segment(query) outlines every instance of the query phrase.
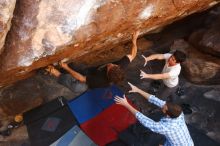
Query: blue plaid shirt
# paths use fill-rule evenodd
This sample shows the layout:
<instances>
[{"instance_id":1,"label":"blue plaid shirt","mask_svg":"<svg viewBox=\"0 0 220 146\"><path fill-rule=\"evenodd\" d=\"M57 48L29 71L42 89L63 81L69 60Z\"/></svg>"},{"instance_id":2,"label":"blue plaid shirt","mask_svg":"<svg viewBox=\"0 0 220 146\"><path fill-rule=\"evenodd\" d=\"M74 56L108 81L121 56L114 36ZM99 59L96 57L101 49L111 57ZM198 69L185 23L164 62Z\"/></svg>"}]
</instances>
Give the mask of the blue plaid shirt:
<instances>
[{"instance_id":1,"label":"blue plaid shirt","mask_svg":"<svg viewBox=\"0 0 220 146\"><path fill-rule=\"evenodd\" d=\"M166 137L166 141L164 145L165 146L194 146L194 144L192 140L187 127L185 123L184 116L183 112L179 117L175 118L164 117L158 122L156 122L139 112L136 113L136 117L140 122L141 124L150 129L154 132L161 134L162 134ZM166 104L166 102L157 98L157 97L154 96L152 94L149 98L149 102L154 104L161 108Z\"/></svg>"}]
</instances>

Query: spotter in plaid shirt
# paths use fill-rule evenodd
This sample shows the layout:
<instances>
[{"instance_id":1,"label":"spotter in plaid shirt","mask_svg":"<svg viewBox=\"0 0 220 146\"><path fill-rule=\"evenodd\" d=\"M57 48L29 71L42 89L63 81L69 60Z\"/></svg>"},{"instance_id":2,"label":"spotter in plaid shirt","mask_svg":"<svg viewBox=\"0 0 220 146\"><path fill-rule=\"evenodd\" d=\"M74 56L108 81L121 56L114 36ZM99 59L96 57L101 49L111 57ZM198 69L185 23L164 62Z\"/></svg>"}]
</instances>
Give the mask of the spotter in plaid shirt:
<instances>
[{"instance_id":1,"label":"spotter in plaid shirt","mask_svg":"<svg viewBox=\"0 0 220 146\"><path fill-rule=\"evenodd\" d=\"M138 93L141 95L151 103L152 103L160 107L163 113L167 115L164 117L158 122L156 122L149 118L145 116L136 109L129 104L125 96L123 97L116 96L114 100L115 100L116 104L122 105L123 106L128 109L131 113L135 115L136 117L140 122L142 124L146 127L150 129L154 132L164 135L166 139L164 146L194 146L194 144L188 130L186 125L185 122L181 107L178 105L161 100L154 96L140 89L132 84L128 82L131 88L129 92L130 93Z\"/></svg>"},{"instance_id":2,"label":"spotter in plaid shirt","mask_svg":"<svg viewBox=\"0 0 220 146\"><path fill-rule=\"evenodd\" d=\"M136 117L140 122L142 124L146 127L150 129L154 132L164 135L166 137L166 141L164 145L165 146L194 146L194 144L192 140L184 120L184 114L182 113L176 118L164 117L158 122L156 122L139 112L137 112L136 115ZM154 104L161 108L166 104L166 102L155 97L156 96L151 95L148 100L149 102Z\"/></svg>"}]
</instances>

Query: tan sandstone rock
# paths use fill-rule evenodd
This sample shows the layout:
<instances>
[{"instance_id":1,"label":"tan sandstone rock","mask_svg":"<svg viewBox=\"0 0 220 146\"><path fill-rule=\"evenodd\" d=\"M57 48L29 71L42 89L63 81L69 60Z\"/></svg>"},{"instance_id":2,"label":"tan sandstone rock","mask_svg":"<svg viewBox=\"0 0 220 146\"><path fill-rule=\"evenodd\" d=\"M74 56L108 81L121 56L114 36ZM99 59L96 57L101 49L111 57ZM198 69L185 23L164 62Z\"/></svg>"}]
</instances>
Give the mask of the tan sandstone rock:
<instances>
[{"instance_id":1,"label":"tan sandstone rock","mask_svg":"<svg viewBox=\"0 0 220 146\"><path fill-rule=\"evenodd\" d=\"M13 16L14 8L15 8L16 0L1 0L0 3L0 55L3 50L4 42L5 44L5 39L7 34L10 29L11 25L11 20Z\"/></svg>"}]
</instances>

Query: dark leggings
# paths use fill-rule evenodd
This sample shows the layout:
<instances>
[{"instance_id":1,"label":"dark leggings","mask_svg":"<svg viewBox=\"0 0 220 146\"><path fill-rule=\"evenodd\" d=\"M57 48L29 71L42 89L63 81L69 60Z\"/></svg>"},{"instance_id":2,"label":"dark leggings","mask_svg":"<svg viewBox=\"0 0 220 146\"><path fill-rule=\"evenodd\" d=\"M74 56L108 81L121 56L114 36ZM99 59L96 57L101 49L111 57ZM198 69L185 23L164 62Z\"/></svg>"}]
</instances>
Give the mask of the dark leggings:
<instances>
[{"instance_id":1,"label":"dark leggings","mask_svg":"<svg viewBox=\"0 0 220 146\"><path fill-rule=\"evenodd\" d=\"M174 94L178 86L178 85L174 87L170 88L165 85L162 83L160 88L157 94L155 95L161 99L165 100L166 101L170 101L170 100L174 101L175 100L174 97L175 99L175 94ZM172 99L169 99L169 97L172 97Z\"/></svg>"},{"instance_id":2,"label":"dark leggings","mask_svg":"<svg viewBox=\"0 0 220 146\"><path fill-rule=\"evenodd\" d=\"M58 83L59 83L68 88L73 92L76 93L81 93L85 92L88 88L87 84L85 83L83 83L77 80L69 74L61 74L58 79Z\"/></svg>"}]
</instances>

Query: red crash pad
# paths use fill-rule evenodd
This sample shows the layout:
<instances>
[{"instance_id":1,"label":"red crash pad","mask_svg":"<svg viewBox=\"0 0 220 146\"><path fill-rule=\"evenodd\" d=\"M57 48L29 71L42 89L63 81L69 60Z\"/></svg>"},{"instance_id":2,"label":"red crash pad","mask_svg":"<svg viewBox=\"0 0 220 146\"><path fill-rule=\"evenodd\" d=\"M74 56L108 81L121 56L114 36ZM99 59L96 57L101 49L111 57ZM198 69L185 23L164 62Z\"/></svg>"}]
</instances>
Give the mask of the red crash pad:
<instances>
[{"instance_id":1,"label":"red crash pad","mask_svg":"<svg viewBox=\"0 0 220 146\"><path fill-rule=\"evenodd\" d=\"M100 146L102 146L108 143L117 139L118 139L118 134L122 131L129 127L132 124L136 123L136 119L134 115L131 114L124 106L114 104L108 108L101 113L97 116L84 123L80 125L81 128L94 142Z\"/></svg>"}]
</instances>

